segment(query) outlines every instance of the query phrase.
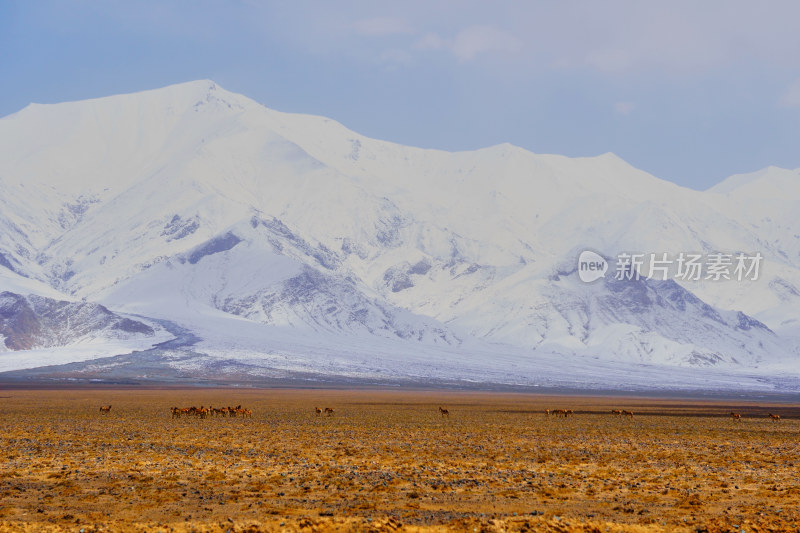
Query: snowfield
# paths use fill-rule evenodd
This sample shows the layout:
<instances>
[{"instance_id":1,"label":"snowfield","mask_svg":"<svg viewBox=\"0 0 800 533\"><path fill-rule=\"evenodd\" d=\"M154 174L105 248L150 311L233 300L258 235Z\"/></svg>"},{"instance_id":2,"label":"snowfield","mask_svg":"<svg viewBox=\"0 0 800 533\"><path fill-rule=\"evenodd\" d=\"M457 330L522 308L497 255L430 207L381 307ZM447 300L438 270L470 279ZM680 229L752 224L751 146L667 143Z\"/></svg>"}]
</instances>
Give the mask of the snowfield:
<instances>
[{"instance_id":1,"label":"snowfield","mask_svg":"<svg viewBox=\"0 0 800 533\"><path fill-rule=\"evenodd\" d=\"M508 144L463 153L426 150L366 138L327 118L277 112L205 80L140 93L52 105L33 105L0 120L0 289L7 296L0 308L0 373L54 366L53 372L103 379L106 371L140 380L150 379L138 359L196 380L296 375L320 378L428 381L615 389L798 390L800 381L800 235L795 218L800 206L800 171L775 168L733 177L704 192L682 188L634 168L613 154L582 158L535 154ZM577 258L587 248L612 261L621 254L761 254L757 280L616 279L613 267L595 283L579 281ZM102 315L76 326L74 310L89 307Z\"/></svg>"}]
</instances>

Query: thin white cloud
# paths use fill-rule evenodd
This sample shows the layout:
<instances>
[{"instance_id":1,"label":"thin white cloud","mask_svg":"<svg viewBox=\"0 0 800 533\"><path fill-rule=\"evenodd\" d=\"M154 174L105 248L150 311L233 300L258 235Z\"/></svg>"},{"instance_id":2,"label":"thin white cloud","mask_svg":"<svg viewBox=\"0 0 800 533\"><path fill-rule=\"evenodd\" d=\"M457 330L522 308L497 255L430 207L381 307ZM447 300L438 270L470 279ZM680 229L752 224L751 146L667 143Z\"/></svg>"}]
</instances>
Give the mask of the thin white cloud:
<instances>
[{"instance_id":1,"label":"thin white cloud","mask_svg":"<svg viewBox=\"0 0 800 533\"><path fill-rule=\"evenodd\" d=\"M800 45L800 32L796 31L795 21L800 17L800 2L775 1L767 5L738 0L695 2L676 1L670 2L601 2L584 4L580 10L570 10L567 6L554 8L541 18L545 22L526 33L525 51L542 50L550 65L580 69L585 68L609 74L621 74L640 71L658 71L670 75L703 73L712 68L727 68L750 61L783 66L800 66L800 54L795 53ZM528 23L537 24L532 17Z\"/></svg>"},{"instance_id":2,"label":"thin white cloud","mask_svg":"<svg viewBox=\"0 0 800 533\"><path fill-rule=\"evenodd\" d=\"M446 50L460 62L468 62L483 54L490 53L502 53L506 54L518 52L522 46L522 41L509 32L495 26L481 25L471 25L458 31L453 38L445 38L435 32L428 32L411 44L410 49L417 51Z\"/></svg>"},{"instance_id":3,"label":"thin white cloud","mask_svg":"<svg viewBox=\"0 0 800 533\"><path fill-rule=\"evenodd\" d=\"M415 49L422 50L438 50L447 46L447 42L438 34L434 32L429 32L415 42L413 46Z\"/></svg>"},{"instance_id":4,"label":"thin white cloud","mask_svg":"<svg viewBox=\"0 0 800 533\"><path fill-rule=\"evenodd\" d=\"M455 37L450 48L459 61L470 61L482 53L491 52L517 52L520 48L522 42L510 33L494 26L475 25L462 29Z\"/></svg>"},{"instance_id":5,"label":"thin white cloud","mask_svg":"<svg viewBox=\"0 0 800 533\"><path fill-rule=\"evenodd\" d=\"M512 75L558 70L598 72L612 76L645 74L663 77L707 75L711 69L740 69L760 64L767 67L800 68L800 35L795 26L800 17L800 3L795 0L772 0L767 6L747 0L674 0L670 2L641 2L637 0L609 0L605 2L529 2L501 1L489 3L472 0L412 0L390 4L345 0L337 3L317 2L313 11L293 3L268 3L268 9L253 1L253 18L263 25L271 42L280 39L318 55L345 57L370 64L382 53L380 45L367 40L393 36L392 47L405 49L419 64L421 52L449 51L460 64L473 63L483 55L502 55L518 68L505 70Z\"/></svg>"},{"instance_id":6,"label":"thin white cloud","mask_svg":"<svg viewBox=\"0 0 800 533\"><path fill-rule=\"evenodd\" d=\"M394 17L372 17L374 18L362 19L353 23L353 29L359 34L367 36L382 36L404 34L408 34L414 31L405 19Z\"/></svg>"}]
</instances>

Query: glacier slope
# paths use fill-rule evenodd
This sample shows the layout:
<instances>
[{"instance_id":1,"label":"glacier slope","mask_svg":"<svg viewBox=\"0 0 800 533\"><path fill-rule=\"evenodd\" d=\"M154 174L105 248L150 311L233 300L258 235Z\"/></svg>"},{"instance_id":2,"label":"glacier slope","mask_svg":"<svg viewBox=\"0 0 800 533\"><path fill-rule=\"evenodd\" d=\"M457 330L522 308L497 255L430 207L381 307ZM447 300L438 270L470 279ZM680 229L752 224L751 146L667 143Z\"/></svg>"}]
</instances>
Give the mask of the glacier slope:
<instances>
[{"instance_id":1,"label":"glacier slope","mask_svg":"<svg viewBox=\"0 0 800 533\"><path fill-rule=\"evenodd\" d=\"M202 332L198 350L265 360L291 352L313 369L315 352L338 361L318 369L347 368L348 354L385 353L378 368L393 368L401 374L441 357L455 374L472 364L475 369L536 368L539 361L574 360L743 369L791 368L798 355L799 250L792 223L800 196L783 195L768 208L770 196L798 184L797 172L772 169L753 179L735 179L727 186L705 192L685 190L632 167L612 154L581 158L534 154L510 145L453 153L408 147L366 138L326 118L275 112L206 80L135 94L47 106L33 105L0 121L0 228L0 265L78 299L101 302L111 309L174 321ZM663 286L651 280L621 288L611 281L585 285L574 279L577 250L596 249L609 258L621 252L762 252L766 260L762 278L752 283L702 282ZM756 183L761 200L748 208L748 183L776 181L777 189ZM514 354L514 364L495 352Z\"/></svg>"}]
</instances>

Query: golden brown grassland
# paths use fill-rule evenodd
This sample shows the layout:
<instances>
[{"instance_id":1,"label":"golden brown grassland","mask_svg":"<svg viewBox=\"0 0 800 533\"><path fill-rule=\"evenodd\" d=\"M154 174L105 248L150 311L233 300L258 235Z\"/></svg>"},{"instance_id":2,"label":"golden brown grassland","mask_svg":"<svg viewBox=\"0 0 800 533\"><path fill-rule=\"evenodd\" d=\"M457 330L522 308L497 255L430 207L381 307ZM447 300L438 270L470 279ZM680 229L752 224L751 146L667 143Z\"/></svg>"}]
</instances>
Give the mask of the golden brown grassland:
<instances>
[{"instance_id":1,"label":"golden brown grassland","mask_svg":"<svg viewBox=\"0 0 800 533\"><path fill-rule=\"evenodd\" d=\"M504 394L398 391L264 390L2 390L0 425L0 531L429 531L797 531L800 524L800 406L597 397L556 397ZM252 418L172 418L170 407L239 405L252 409ZM544 408L575 410L569 418L546 417ZM611 409L633 409L634 418L611 415ZM334 416L316 415L315 406L336 408ZM768 412L782 415L780 423L767 419ZM738 422L729 416L732 409L744 415ZM449 417L440 416L439 405L449 409ZM110 404L113 409L102 414L98 407Z\"/></svg>"}]
</instances>

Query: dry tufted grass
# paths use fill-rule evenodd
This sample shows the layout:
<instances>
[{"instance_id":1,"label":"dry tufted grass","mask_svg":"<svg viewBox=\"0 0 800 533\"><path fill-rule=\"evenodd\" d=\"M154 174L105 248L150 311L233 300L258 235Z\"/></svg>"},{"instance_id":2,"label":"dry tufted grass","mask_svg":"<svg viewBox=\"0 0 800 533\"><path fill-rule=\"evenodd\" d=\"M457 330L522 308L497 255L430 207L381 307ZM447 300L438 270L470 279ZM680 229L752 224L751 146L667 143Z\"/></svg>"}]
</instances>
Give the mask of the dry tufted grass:
<instances>
[{"instance_id":1,"label":"dry tufted grass","mask_svg":"<svg viewBox=\"0 0 800 533\"><path fill-rule=\"evenodd\" d=\"M0 391L0 531L530 531L788 531L800 527L800 407L717 402L406 391L257 390L72 390L52 391ZM170 407L239 405L252 410L252 418L172 418ZM544 415L545 408L575 410L568 418ZM315 406L335 408L333 416L317 416ZM610 414L612 409L633 410L634 418ZM766 418L769 412L782 415L779 423ZM113 405L110 413L99 413L99 405ZM730 411L742 412L742 420L731 419ZM447 408L451 415L442 418L438 406Z\"/></svg>"}]
</instances>

